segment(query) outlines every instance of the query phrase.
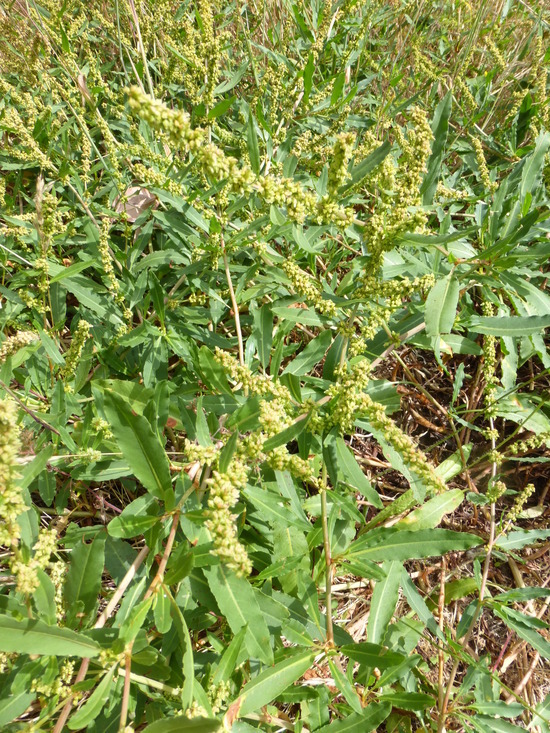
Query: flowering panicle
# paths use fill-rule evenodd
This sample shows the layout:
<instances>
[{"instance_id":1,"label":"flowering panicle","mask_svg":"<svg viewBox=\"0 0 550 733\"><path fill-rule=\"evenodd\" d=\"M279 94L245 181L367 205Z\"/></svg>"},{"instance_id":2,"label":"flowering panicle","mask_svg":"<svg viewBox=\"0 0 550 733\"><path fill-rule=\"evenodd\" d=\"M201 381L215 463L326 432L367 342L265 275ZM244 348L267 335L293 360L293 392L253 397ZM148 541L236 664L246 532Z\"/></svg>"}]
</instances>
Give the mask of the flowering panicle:
<instances>
[{"instance_id":1,"label":"flowering panicle","mask_svg":"<svg viewBox=\"0 0 550 733\"><path fill-rule=\"evenodd\" d=\"M331 301L322 298L319 285L308 273L301 269L295 261L288 259L283 262L282 268L294 287L297 293L313 304L318 311L325 315L334 317L337 312L335 304Z\"/></svg>"},{"instance_id":2,"label":"flowering panicle","mask_svg":"<svg viewBox=\"0 0 550 733\"><path fill-rule=\"evenodd\" d=\"M50 560L51 554L55 551L57 542L57 534L55 529L41 530L37 541L34 546L34 555L29 561L25 561L16 556L11 563L11 570L16 579L16 587L17 591L25 594L32 594L39 585L39 581L37 570L46 568Z\"/></svg>"},{"instance_id":3,"label":"flowering panicle","mask_svg":"<svg viewBox=\"0 0 550 733\"><path fill-rule=\"evenodd\" d=\"M79 322L75 331L69 348L65 355L65 363L60 375L65 380L69 380L74 376L85 344L89 336L91 325L82 318Z\"/></svg>"},{"instance_id":4,"label":"flowering panicle","mask_svg":"<svg viewBox=\"0 0 550 733\"><path fill-rule=\"evenodd\" d=\"M484 399L485 405L485 411L487 418L496 417L496 392L500 381L496 375L497 360L496 349L497 340L495 336L488 334L483 337L483 373L485 381ZM493 304L485 300L482 305L482 311L485 316L493 316L496 312Z\"/></svg>"},{"instance_id":5,"label":"flowering panicle","mask_svg":"<svg viewBox=\"0 0 550 733\"><path fill-rule=\"evenodd\" d=\"M325 431L336 426L341 434L353 433L355 421L358 416L365 416L373 428L381 432L385 439L400 455L405 464L419 476L434 493L442 493L445 489L445 484L438 476L425 455L403 431L386 414L384 406L374 401L364 390L368 382L368 369L363 359L351 368L342 368L338 373L336 383L329 388L328 395L332 397L329 407L329 413L325 420Z\"/></svg>"},{"instance_id":6,"label":"flowering panicle","mask_svg":"<svg viewBox=\"0 0 550 733\"><path fill-rule=\"evenodd\" d=\"M235 517L231 514L231 510L237 503L239 496L239 492L246 484L248 471L244 463L238 459L233 459L225 472L214 470L211 477L208 481L209 489L205 526L211 534L214 542L214 553L219 556L222 561L238 575L249 575L252 569L245 547L239 542L235 525Z\"/></svg>"},{"instance_id":7,"label":"flowering panicle","mask_svg":"<svg viewBox=\"0 0 550 733\"><path fill-rule=\"evenodd\" d=\"M17 409L15 403L10 400L2 400L0 404L0 545L8 546L17 544L20 536L20 530L17 521L18 516L26 509L25 501L17 484L18 473L17 462L21 446L17 421Z\"/></svg>"},{"instance_id":8,"label":"flowering panicle","mask_svg":"<svg viewBox=\"0 0 550 733\"><path fill-rule=\"evenodd\" d=\"M269 395L283 400L290 405L292 401L291 395L288 388L278 382L274 382L269 376L261 374L253 374L248 367L240 365L234 357L229 353L218 348L216 348L214 355L215 360L222 366L230 378L239 383L248 391L250 395L267 396Z\"/></svg>"},{"instance_id":9,"label":"flowering panicle","mask_svg":"<svg viewBox=\"0 0 550 733\"><path fill-rule=\"evenodd\" d=\"M494 193L498 187L498 184L490 179L489 169L486 160L481 141L477 137L470 136L470 140L473 147L478 167L480 178L488 192Z\"/></svg>"},{"instance_id":10,"label":"flowering panicle","mask_svg":"<svg viewBox=\"0 0 550 733\"><path fill-rule=\"evenodd\" d=\"M0 364L6 361L7 357L14 355L20 349L33 343L38 340L38 335L35 333L27 331L18 331L18 332L4 340L0 346Z\"/></svg>"},{"instance_id":11,"label":"flowering panicle","mask_svg":"<svg viewBox=\"0 0 550 733\"><path fill-rule=\"evenodd\" d=\"M403 432L385 412L383 405L372 400L369 395L363 394L359 410L367 419L373 427L381 432L386 440L399 454L404 463L425 482L428 488L428 494L434 493L439 494L446 490L445 484L437 474L424 453L418 448L410 437Z\"/></svg>"},{"instance_id":12,"label":"flowering panicle","mask_svg":"<svg viewBox=\"0 0 550 733\"><path fill-rule=\"evenodd\" d=\"M527 501L536 491L534 484L530 483L525 486L525 487L516 497L513 507L506 513L505 519L506 527L509 528L520 516Z\"/></svg>"},{"instance_id":13,"label":"flowering panicle","mask_svg":"<svg viewBox=\"0 0 550 733\"><path fill-rule=\"evenodd\" d=\"M354 133L341 133L337 138L336 142L333 148L328 174L328 191L331 196L336 196L340 186L342 186L348 176L347 167L353 152L353 146L355 139Z\"/></svg>"},{"instance_id":14,"label":"flowering panicle","mask_svg":"<svg viewBox=\"0 0 550 733\"><path fill-rule=\"evenodd\" d=\"M328 390L326 395L332 397L329 406L329 413L325 419L325 429L329 430L336 426L341 434L348 434L353 431L355 420L363 398L363 392L369 382L369 374L368 363L362 359L350 368L343 368L338 371L336 381Z\"/></svg>"},{"instance_id":15,"label":"flowering panicle","mask_svg":"<svg viewBox=\"0 0 550 733\"><path fill-rule=\"evenodd\" d=\"M398 234L407 231L420 231L425 227L426 215L422 207L420 187L426 168L427 161L430 154L433 135L425 112L416 106L409 112L412 125L406 136L398 127L394 132L401 151L398 165L389 154L382 163L368 178L363 185L367 187L372 197L372 213L365 225L364 232L365 245L371 257L369 268L370 275L377 273L381 265L383 254L393 248ZM377 143L371 134L365 138L372 149Z\"/></svg>"},{"instance_id":16,"label":"flowering panicle","mask_svg":"<svg viewBox=\"0 0 550 733\"><path fill-rule=\"evenodd\" d=\"M505 451L513 456L543 447L541 446L550 444L550 432L542 432L524 440L517 441L510 445Z\"/></svg>"},{"instance_id":17,"label":"flowering panicle","mask_svg":"<svg viewBox=\"0 0 550 733\"><path fill-rule=\"evenodd\" d=\"M255 175L250 166L241 164L236 158L229 156L216 144L209 142L206 130L199 128L192 128L190 117L185 111L170 109L161 102L152 99L135 86L128 90L128 100L131 108L154 129L164 132L174 147L185 154L192 154L202 173L214 180L227 180L230 190L240 194L248 194L254 191L268 205L274 204L285 207L289 218L299 223L304 222L307 217L311 217L320 224L332 223L345 228L353 221L354 215L353 209L346 209L338 204L329 197L319 200L315 192L304 188L301 184L293 179L268 174L261 176Z\"/></svg>"},{"instance_id":18,"label":"flowering panicle","mask_svg":"<svg viewBox=\"0 0 550 733\"><path fill-rule=\"evenodd\" d=\"M395 279L384 281L377 277L367 274L360 279L358 287L353 292L353 298L363 298L367 301L363 306L361 334L366 339L372 339L381 325L388 322L395 311L402 307L404 299L409 298L414 292L430 290L436 280L432 273L412 280L406 277L400 280Z\"/></svg>"}]
</instances>

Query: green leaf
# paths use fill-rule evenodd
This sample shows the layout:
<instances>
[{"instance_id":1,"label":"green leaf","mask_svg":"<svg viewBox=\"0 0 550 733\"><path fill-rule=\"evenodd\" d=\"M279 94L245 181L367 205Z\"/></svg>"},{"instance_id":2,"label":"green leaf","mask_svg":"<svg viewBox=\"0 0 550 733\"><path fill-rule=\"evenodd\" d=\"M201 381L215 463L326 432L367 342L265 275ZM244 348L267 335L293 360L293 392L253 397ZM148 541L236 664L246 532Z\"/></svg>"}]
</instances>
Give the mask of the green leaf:
<instances>
[{"instance_id":1,"label":"green leaf","mask_svg":"<svg viewBox=\"0 0 550 733\"><path fill-rule=\"evenodd\" d=\"M49 624L55 625L56 621L55 587L51 579L42 568L36 570L39 583L33 594L32 599L35 607L40 617Z\"/></svg>"},{"instance_id":2,"label":"green leaf","mask_svg":"<svg viewBox=\"0 0 550 733\"><path fill-rule=\"evenodd\" d=\"M519 716L524 712L525 708L521 703L507 703L501 700L495 701L488 701L481 703L471 705L471 708L480 713L484 713L488 715L506 718L513 718Z\"/></svg>"},{"instance_id":3,"label":"green leaf","mask_svg":"<svg viewBox=\"0 0 550 733\"><path fill-rule=\"evenodd\" d=\"M400 653L388 651L381 645L368 642L359 642L361 643L349 644L340 647L341 653L346 655L355 661L368 667L377 667L382 670L395 666L401 663L406 657Z\"/></svg>"},{"instance_id":4,"label":"green leaf","mask_svg":"<svg viewBox=\"0 0 550 733\"><path fill-rule=\"evenodd\" d=\"M441 334L445 334L451 331L455 318L460 288L458 280L451 273L445 277L437 281L430 291L427 297L425 307L425 314L426 332L429 337L436 340Z\"/></svg>"},{"instance_id":5,"label":"green leaf","mask_svg":"<svg viewBox=\"0 0 550 733\"><path fill-rule=\"evenodd\" d=\"M105 546L106 538L96 536L91 543L79 542L74 548L70 557L70 563L64 586L64 595L66 603L71 606L79 601L83 603L85 612L90 612L95 608L101 587L101 579L104 568Z\"/></svg>"},{"instance_id":6,"label":"green leaf","mask_svg":"<svg viewBox=\"0 0 550 733\"><path fill-rule=\"evenodd\" d=\"M303 532L293 526L277 522L275 525L273 535L273 548L272 558L274 563L288 561L294 559L299 559L298 565L294 568L286 570L281 569L278 575L279 581L284 592L292 595L297 588L298 580L298 574L301 570L309 573L310 567L309 551L307 540Z\"/></svg>"},{"instance_id":7,"label":"green leaf","mask_svg":"<svg viewBox=\"0 0 550 733\"><path fill-rule=\"evenodd\" d=\"M15 692L11 690L9 695L5 694L7 692L4 688L4 697L0 701L0 726L5 726L23 714L29 707L36 698L36 693L31 693L21 690Z\"/></svg>"},{"instance_id":8,"label":"green leaf","mask_svg":"<svg viewBox=\"0 0 550 733\"><path fill-rule=\"evenodd\" d=\"M263 449L264 452L268 452L282 445L286 445L297 438L299 434L303 432L308 422L308 418L303 418L296 421L284 430L268 439L264 444Z\"/></svg>"},{"instance_id":9,"label":"green leaf","mask_svg":"<svg viewBox=\"0 0 550 733\"><path fill-rule=\"evenodd\" d=\"M331 480L335 488L339 480L356 490L375 507L379 508L383 507L380 497L367 478L358 464L354 455L343 439L335 433L331 433L323 440L323 452Z\"/></svg>"},{"instance_id":10,"label":"green leaf","mask_svg":"<svg viewBox=\"0 0 550 733\"><path fill-rule=\"evenodd\" d=\"M249 156L252 169L258 175L260 171L260 155L255 121L251 112L249 115L247 129L247 140Z\"/></svg>"},{"instance_id":11,"label":"green leaf","mask_svg":"<svg viewBox=\"0 0 550 733\"><path fill-rule=\"evenodd\" d=\"M221 393L232 394L232 390L228 383L226 374L223 368L214 358L212 353L207 346L202 346L199 350L199 364L202 375L209 388L216 390Z\"/></svg>"},{"instance_id":12,"label":"green leaf","mask_svg":"<svg viewBox=\"0 0 550 733\"><path fill-rule=\"evenodd\" d=\"M475 729L484 733L517 733L525 730L525 726L517 726L506 721L493 716L476 715L474 718L469 718Z\"/></svg>"},{"instance_id":13,"label":"green leaf","mask_svg":"<svg viewBox=\"0 0 550 733\"><path fill-rule=\"evenodd\" d=\"M358 164L354 166L351 172L351 181L340 187L339 193L343 194L348 190L361 181L379 165L384 161L391 149L391 143L385 140L381 145L372 152L362 161Z\"/></svg>"},{"instance_id":14,"label":"green leaf","mask_svg":"<svg viewBox=\"0 0 550 733\"><path fill-rule=\"evenodd\" d=\"M394 693L382 694L379 698L381 702L388 702L394 707L406 710L416 711L420 711L432 706L436 703L432 696L420 693L406 692L392 692Z\"/></svg>"},{"instance_id":15,"label":"green leaf","mask_svg":"<svg viewBox=\"0 0 550 733\"><path fill-rule=\"evenodd\" d=\"M449 90L443 99L441 100L436 108L432 125L432 130L434 137L431 154L427 164L427 172L425 176L420 189L423 199L423 204L428 205L432 204L440 174L444 151L446 143L453 98L452 90Z\"/></svg>"},{"instance_id":16,"label":"green leaf","mask_svg":"<svg viewBox=\"0 0 550 733\"><path fill-rule=\"evenodd\" d=\"M212 592L221 611L225 616L234 634L238 633L244 626L248 626L245 638L245 645L250 656L269 664L273 662L273 651L271 646L269 629L262 615L252 588L247 580L236 575L223 565L218 565L211 568L204 568L203 571Z\"/></svg>"},{"instance_id":17,"label":"green leaf","mask_svg":"<svg viewBox=\"0 0 550 733\"><path fill-rule=\"evenodd\" d=\"M398 601L401 575L403 564L398 561L389 561L384 563L382 567L386 574L384 579L376 582L372 596L367 626L367 637L370 643L378 644L383 642Z\"/></svg>"},{"instance_id":18,"label":"green leaf","mask_svg":"<svg viewBox=\"0 0 550 733\"><path fill-rule=\"evenodd\" d=\"M315 64L313 55L311 52L308 57L308 60L304 68L303 76L304 80L304 96L303 103L307 104L311 91L312 87L312 81L315 68Z\"/></svg>"},{"instance_id":19,"label":"green leaf","mask_svg":"<svg viewBox=\"0 0 550 733\"><path fill-rule=\"evenodd\" d=\"M546 132L542 132L537 138L535 148L524 165L522 172L522 177L520 191L520 197L522 201L528 193L532 193L539 182L540 177L550 143L550 133Z\"/></svg>"},{"instance_id":20,"label":"green leaf","mask_svg":"<svg viewBox=\"0 0 550 733\"><path fill-rule=\"evenodd\" d=\"M311 666L317 654L309 649L305 651L300 651L269 668L264 670L256 677L245 685L239 696L241 702L239 713L242 716L255 711L272 701L288 687L301 677Z\"/></svg>"},{"instance_id":21,"label":"green leaf","mask_svg":"<svg viewBox=\"0 0 550 733\"><path fill-rule=\"evenodd\" d=\"M480 316L473 316L469 318L465 325L471 330L477 333L490 335L501 337L525 336L531 334L542 333L546 328L550 327L550 315L543 316L530 316L506 317L496 316L492 317Z\"/></svg>"},{"instance_id":22,"label":"green leaf","mask_svg":"<svg viewBox=\"0 0 550 733\"><path fill-rule=\"evenodd\" d=\"M329 658L328 662L330 671L337 687L342 693L346 701L355 713L362 713L362 705L358 694L355 688L349 680L344 672Z\"/></svg>"},{"instance_id":23,"label":"green leaf","mask_svg":"<svg viewBox=\"0 0 550 733\"><path fill-rule=\"evenodd\" d=\"M314 310L306 308L293 308L285 306L272 307L272 309L274 314L283 320L301 324L320 327L324 326L325 320L314 311Z\"/></svg>"},{"instance_id":24,"label":"green leaf","mask_svg":"<svg viewBox=\"0 0 550 733\"><path fill-rule=\"evenodd\" d=\"M307 374L322 360L328 349L332 341L332 334L330 330L326 330L321 332L318 336L308 343L304 350L286 366L281 374L292 374L300 376Z\"/></svg>"},{"instance_id":25,"label":"green leaf","mask_svg":"<svg viewBox=\"0 0 550 733\"><path fill-rule=\"evenodd\" d=\"M67 726L70 730L77 730L86 728L98 716L109 699L109 695L111 688L116 665L113 665L103 678L87 701L68 721Z\"/></svg>"},{"instance_id":26,"label":"green leaf","mask_svg":"<svg viewBox=\"0 0 550 733\"><path fill-rule=\"evenodd\" d=\"M245 626L235 635L230 643L224 651L222 656L218 664L215 668L212 677L212 685L217 686L223 682L228 682L235 669L241 648L248 628Z\"/></svg>"},{"instance_id":27,"label":"green leaf","mask_svg":"<svg viewBox=\"0 0 550 733\"><path fill-rule=\"evenodd\" d=\"M550 597L550 589L541 587L526 586L528 587L518 588L496 595L492 600L503 603L512 603L528 601L528 600L545 597Z\"/></svg>"},{"instance_id":28,"label":"green leaf","mask_svg":"<svg viewBox=\"0 0 550 733\"><path fill-rule=\"evenodd\" d=\"M337 75L334 81L333 86L330 102L331 106L336 104L339 100L342 94L344 88L345 82L345 71L344 71Z\"/></svg>"},{"instance_id":29,"label":"green leaf","mask_svg":"<svg viewBox=\"0 0 550 733\"><path fill-rule=\"evenodd\" d=\"M225 473L229 467L230 464L237 447L239 436L238 430L230 435L230 437L220 453L219 462L219 470L221 473Z\"/></svg>"},{"instance_id":30,"label":"green leaf","mask_svg":"<svg viewBox=\"0 0 550 733\"><path fill-rule=\"evenodd\" d=\"M377 562L382 562L390 556L395 560L417 559L425 557L438 556L451 551L467 550L484 542L481 538L472 534L442 529L433 529L414 531L383 527L371 530L352 543L344 555L350 559L359 558L364 558Z\"/></svg>"},{"instance_id":31,"label":"green leaf","mask_svg":"<svg viewBox=\"0 0 550 733\"><path fill-rule=\"evenodd\" d=\"M428 630L436 636L442 641L445 641L445 638L434 618L423 597L418 590L416 586L405 569L403 569L401 585L408 604Z\"/></svg>"},{"instance_id":32,"label":"green leaf","mask_svg":"<svg viewBox=\"0 0 550 733\"><path fill-rule=\"evenodd\" d=\"M271 355L273 327L273 313L269 304L265 304L258 310L253 313L255 322L254 335L255 335L259 359L264 369L268 367Z\"/></svg>"},{"instance_id":33,"label":"green leaf","mask_svg":"<svg viewBox=\"0 0 550 733\"><path fill-rule=\"evenodd\" d=\"M230 97L222 100L211 109L208 113L208 119L211 120L215 119L221 116L230 109L233 104L237 99L235 95Z\"/></svg>"},{"instance_id":34,"label":"green leaf","mask_svg":"<svg viewBox=\"0 0 550 733\"><path fill-rule=\"evenodd\" d=\"M212 718L207 718L199 717L190 719L182 715L167 719L161 719L151 724L144 729L142 733L215 733L221 728L222 724L219 720Z\"/></svg>"},{"instance_id":35,"label":"green leaf","mask_svg":"<svg viewBox=\"0 0 550 733\"><path fill-rule=\"evenodd\" d=\"M172 486L168 458L158 437L153 431L149 423L143 416L134 414L129 406L123 399L113 392L105 389L104 398L104 407L106 415L117 443L135 476L152 495L160 499L166 499L172 493Z\"/></svg>"},{"instance_id":36,"label":"green leaf","mask_svg":"<svg viewBox=\"0 0 550 733\"><path fill-rule=\"evenodd\" d=\"M61 628L50 626L43 622L31 619L19 621L7 615L0 615L0 651L9 653L45 655L50 656L71 656L92 658L98 655L101 649L97 643L83 635L66 628Z\"/></svg>"},{"instance_id":37,"label":"green leaf","mask_svg":"<svg viewBox=\"0 0 550 733\"><path fill-rule=\"evenodd\" d=\"M195 686L193 647L188 627L184 617L178 605L172 596L170 596L173 623L181 644L182 653L179 660L180 668L182 670L184 682L181 697L182 706L185 708L191 705L193 698L193 690Z\"/></svg>"},{"instance_id":38,"label":"green leaf","mask_svg":"<svg viewBox=\"0 0 550 733\"><path fill-rule=\"evenodd\" d=\"M154 497L149 495L145 495L136 499L125 507L120 515L116 516L110 521L107 528L110 536L117 538L131 538L142 534L160 521L158 511L158 503Z\"/></svg>"},{"instance_id":39,"label":"green leaf","mask_svg":"<svg viewBox=\"0 0 550 733\"><path fill-rule=\"evenodd\" d=\"M402 519L395 526L398 528L408 529L417 531L423 529L436 528L441 522L443 516L454 511L462 502L464 498L463 492L459 489L454 489L434 497Z\"/></svg>"},{"instance_id":40,"label":"green leaf","mask_svg":"<svg viewBox=\"0 0 550 733\"><path fill-rule=\"evenodd\" d=\"M362 713L354 713L345 718L334 721L328 725L322 727L315 733L367 733L378 728L381 724L389 715L392 709L391 704L384 702L370 703Z\"/></svg>"},{"instance_id":41,"label":"green leaf","mask_svg":"<svg viewBox=\"0 0 550 733\"><path fill-rule=\"evenodd\" d=\"M510 628L516 632L518 636L528 643L546 659L550 659L550 642L540 634L539 634L534 626L534 620L530 617L524 614L517 612L513 613L510 609L495 603L491 604L495 615L499 616Z\"/></svg>"},{"instance_id":42,"label":"green leaf","mask_svg":"<svg viewBox=\"0 0 550 733\"><path fill-rule=\"evenodd\" d=\"M154 618L157 631L161 634L167 634L172 625L171 610L171 601L164 588L161 584L155 595L154 606Z\"/></svg>"},{"instance_id":43,"label":"green leaf","mask_svg":"<svg viewBox=\"0 0 550 733\"><path fill-rule=\"evenodd\" d=\"M496 543L499 548L509 551L515 551L521 549L526 546L531 545L540 540L547 539L550 535L550 530L541 529L539 530L515 530L506 535L497 538Z\"/></svg>"}]
</instances>

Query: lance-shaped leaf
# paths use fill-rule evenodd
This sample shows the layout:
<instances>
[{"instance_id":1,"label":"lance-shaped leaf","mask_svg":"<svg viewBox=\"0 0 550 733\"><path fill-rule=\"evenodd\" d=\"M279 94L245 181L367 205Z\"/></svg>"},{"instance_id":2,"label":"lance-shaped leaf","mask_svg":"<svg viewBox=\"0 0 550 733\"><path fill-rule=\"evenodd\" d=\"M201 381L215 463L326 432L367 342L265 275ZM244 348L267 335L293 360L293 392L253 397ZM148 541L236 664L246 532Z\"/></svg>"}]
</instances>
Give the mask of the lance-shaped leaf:
<instances>
[{"instance_id":1,"label":"lance-shaped leaf","mask_svg":"<svg viewBox=\"0 0 550 733\"><path fill-rule=\"evenodd\" d=\"M383 643L387 631L398 601L401 573L403 565L398 560L384 563L383 568L386 573L386 577L382 580L376 582L372 597L367 627L367 637L371 643Z\"/></svg>"},{"instance_id":2,"label":"lance-shaped leaf","mask_svg":"<svg viewBox=\"0 0 550 733\"><path fill-rule=\"evenodd\" d=\"M245 685L239 697L241 701L239 711L239 715L245 715L259 709L273 700L288 687L301 677L310 667L314 660L317 653L309 650L301 651L265 670Z\"/></svg>"},{"instance_id":3,"label":"lance-shaped leaf","mask_svg":"<svg viewBox=\"0 0 550 733\"><path fill-rule=\"evenodd\" d=\"M164 449L158 437L154 432L145 417L133 413L130 407L123 399L113 392L105 390L104 397L104 410L117 443L132 472L148 491L156 497L163 500L171 493L172 489L169 462Z\"/></svg>"},{"instance_id":4,"label":"lance-shaped leaf","mask_svg":"<svg viewBox=\"0 0 550 733\"><path fill-rule=\"evenodd\" d=\"M69 656L86 657L90 658L99 655L100 647L95 641L69 629L50 626L41 621L30 619L19 621L7 615L0 615L0 651L8 653Z\"/></svg>"},{"instance_id":5,"label":"lance-shaped leaf","mask_svg":"<svg viewBox=\"0 0 550 733\"><path fill-rule=\"evenodd\" d=\"M269 664L273 662L273 653L270 642L270 635L268 627L259 607L251 585L245 578L239 577L222 565L218 565L203 571L213 594L220 609L225 616L234 634L238 633L244 626L248 626L245 638L245 645L250 656Z\"/></svg>"},{"instance_id":6,"label":"lance-shaped leaf","mask_svg":"<svg viewBox=\"0 0 550 733\"><path fill-rule=\"evenodd\" d=\"M482 539L475 535L467 533L441 529L433 529L414 531L382 527L367 532L359 539L352 543L344 555L350 559L359 558L365 558L375 562L383 562L389 557L395 560L404 560L435 556L451 551L466 550L483 543Z\"/></svg>"}]
</instances>

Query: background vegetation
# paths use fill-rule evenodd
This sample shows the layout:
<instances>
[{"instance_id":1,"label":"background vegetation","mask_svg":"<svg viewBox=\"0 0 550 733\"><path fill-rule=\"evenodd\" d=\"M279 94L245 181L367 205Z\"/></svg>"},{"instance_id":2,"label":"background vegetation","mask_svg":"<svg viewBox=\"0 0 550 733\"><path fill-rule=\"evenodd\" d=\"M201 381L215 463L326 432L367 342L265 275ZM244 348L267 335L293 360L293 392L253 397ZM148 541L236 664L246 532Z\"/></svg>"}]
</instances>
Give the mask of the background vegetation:
<instances>
[{"instance_id":1,"label":"background vegetation","mask_svg":"<svg viewBox=\"0 0 550 733\"><path fill-rule=\"evenodd\" d=\"M0 502L3 592L0 596L0 729L7 731L298 731L315 733L550 730L547 501L550 434L547 265L550 252L548 90L550 13L543 0L290 2L42 1L13 0L0 7L0 327Z\"/></svg>"}]
</instances>

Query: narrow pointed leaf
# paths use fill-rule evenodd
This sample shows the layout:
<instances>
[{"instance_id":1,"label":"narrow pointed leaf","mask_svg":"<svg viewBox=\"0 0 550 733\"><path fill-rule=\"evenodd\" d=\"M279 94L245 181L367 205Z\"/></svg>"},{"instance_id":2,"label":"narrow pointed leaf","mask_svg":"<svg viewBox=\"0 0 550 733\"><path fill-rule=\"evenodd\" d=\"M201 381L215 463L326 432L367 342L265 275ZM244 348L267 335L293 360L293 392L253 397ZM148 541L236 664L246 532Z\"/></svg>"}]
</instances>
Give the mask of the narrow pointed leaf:
<instances>
[{"instance_id":1,"label":"narrow pointed leaf","mask_svg":"<svg viewBox=\"0 0 550 733\"><path fill-rule=\"evenodd\" d=\"M383 568L386 573L386 577L376 583L371 600L369 616L367 626L367 637L370 643L383 643L387 631L398 601L401 573L403 565L398 560L384 563Z\"/></svg>"},{"instance_id":2,"label":"narrow pointed leaf","mask_svg":"<svg viewBox=\"0 0 550 733\"><path fill-rule=\"evenodd\" d=\"M341 720L336 720L329 724L319 729L316 733L368 733L371 731L376 730L389 715L392 708L391 704L386 702L370 703L362 713L354 713Z\"/></svg>"},{"instance_id":3,"label":"narrow pointed leaf","mask_svg":"<svg viewBox=\"0 0 550 733\"><path fill-rule=\"evenodd\" d=\"M220 609L225 616L234 634L238 633L244 626L248 627L245 639L245 645L250 656L269 665L273 660L273 652L271 647L269 630L259 607L251 585L245 578L239 577L222 565L218 565L204 570L207 581Z\"/></svg>"},{"instance_id":4,"label":"narrow pointed leaf","mask_svg":"<svg viewBox=\"0 0 550 733\"><path fill-rule=\"evenodd\" d=\"M308 649L292 656L263 671L246 685L240 694L241 704L239 712L241 716L257 710L272 701L288 687L301 677L310 667L317 653Z\"/></svg>"},{"instance_id":5,"label":"narrow pointed leaf","mask_svg":"<svg viewBox=\"0 0 550 733\"><path fill-rule=\"evenodd\" d=\"M145 417L133 413L130 407L123 399L113 392L106 390L104 394L104 409L113 433L123 455L135 476L151 494L160 499L164 499L172 490L170 471L168 459L164 449Z\"/></svg>"},{"instance_id":6,"label":"narrow pointed leaf","mask_svg":"<svg viewBox=\"0 0 550 733\"><path fill-rule=\"evenodd\" d=\"M30 619L19 621L7 615L0 615L0 651L11 653L87 657L95 657L100 653L100 647L96 642L83 635L66 628L62 628L47 625L43 622Z\"/></svg>"}]
</instances>

